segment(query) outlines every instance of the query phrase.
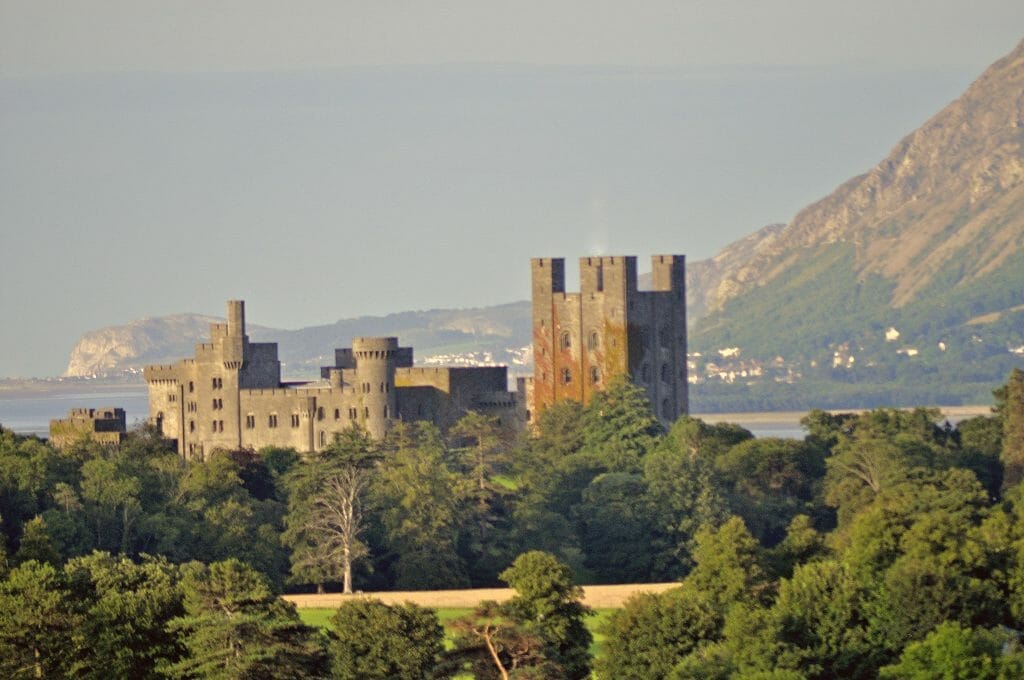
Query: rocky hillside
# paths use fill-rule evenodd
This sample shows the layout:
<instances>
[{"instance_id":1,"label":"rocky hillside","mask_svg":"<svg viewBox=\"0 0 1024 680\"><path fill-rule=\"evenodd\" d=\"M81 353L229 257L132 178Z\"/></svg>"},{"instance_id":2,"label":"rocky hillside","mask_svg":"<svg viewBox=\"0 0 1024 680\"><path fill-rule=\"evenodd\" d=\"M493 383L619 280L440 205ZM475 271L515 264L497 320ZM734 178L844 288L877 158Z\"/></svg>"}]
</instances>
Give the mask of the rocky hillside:
<instances>
[{"instance_id":1,"label":"rocky hillside","mask_svg":"<svg viewBox=\"0 0 1024 680\"><path fill-rule=\"evenodd\" d=\"M801 211L788 226L752 243L731 245L750 248L747 261L708 282L708 309L719 309L729 300L776 279L818 246L840 242L855 246L854 268L860 279L875 273L894 283L889 304L898 308L916 299L950 266L960 271L955 285L964 285L1000 268L1024 243L1024 41L1011 53L994 64L960 97L904 139L873 170L845 182L834 193Z\"/></svg>"},{"instance_id":2,"label":"rocky hillside","mask_svg":"<svg viewBox=\"0 0 1024 680\"><path fill-rule=\"evenodd\" d=\"M708 313L691 331L691 347L702 354L698 371L727 377L746 400L775 399L788 390L781 384L801 383L803 393L842 392L848 401L892 403L914 399L950 402L976 398L1002 380L1011 367L1024 359L1024 41L1013 52L993 65L956 100L904 139L873 169L842 184L829 196L801 211L790 224L751 243L745 258L707 284Z\"/></svg>"}]
</instances>

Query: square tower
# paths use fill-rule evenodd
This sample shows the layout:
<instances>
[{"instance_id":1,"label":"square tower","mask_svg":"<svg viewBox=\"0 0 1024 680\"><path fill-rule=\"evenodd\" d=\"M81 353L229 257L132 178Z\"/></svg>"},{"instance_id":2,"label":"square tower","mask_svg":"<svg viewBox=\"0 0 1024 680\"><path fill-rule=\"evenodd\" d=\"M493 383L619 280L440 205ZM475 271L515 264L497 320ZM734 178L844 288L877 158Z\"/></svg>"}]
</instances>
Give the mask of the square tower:
<instances>
[{"instance_id":1,"label":"square tower","mask_svg":"<svg viewBox=\"0 0 1024 680\"><path fill-rule=\"evenodd\" d=\"M666 425L689 411L686 355L685 258L681 255L657 255L652 258L652 291L639 291L635 256L584 257L580 259L580 293L565 293L563 258L537 258L532 261L534 383L530 417L559 400L572 399L585 404L617 375L626 375L645 391L658 418Z\"/></svg>"}]
</instances>

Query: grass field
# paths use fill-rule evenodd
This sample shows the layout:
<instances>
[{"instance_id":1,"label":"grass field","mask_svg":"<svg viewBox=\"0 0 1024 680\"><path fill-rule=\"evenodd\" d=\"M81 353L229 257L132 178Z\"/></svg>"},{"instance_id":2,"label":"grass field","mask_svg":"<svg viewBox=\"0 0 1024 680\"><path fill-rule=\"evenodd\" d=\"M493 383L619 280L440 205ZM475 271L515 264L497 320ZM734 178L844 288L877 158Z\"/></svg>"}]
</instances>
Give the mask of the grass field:
<instances>
[{"instance_id":1,"label":"grass field","mask_svg":"<svg viewBox=\"0 0 1024 680\"><path fill-rule=\"evenodd\" d=\"M609 618L614 609L597 609L593 616L587 617L586 624L593 636L593 642L590 648L591 654L596 659L600 653L605 636L598 632L603 623ZM336 610L325 608L304 608L299 610L299 614L303 622L308 625L320 628L328 628L329 620ZM471 608L438 608L436 610L440 622L446 632L446 648L451 644L449 625L451 621L472 612Z\"/></svg>"}]
</instances>

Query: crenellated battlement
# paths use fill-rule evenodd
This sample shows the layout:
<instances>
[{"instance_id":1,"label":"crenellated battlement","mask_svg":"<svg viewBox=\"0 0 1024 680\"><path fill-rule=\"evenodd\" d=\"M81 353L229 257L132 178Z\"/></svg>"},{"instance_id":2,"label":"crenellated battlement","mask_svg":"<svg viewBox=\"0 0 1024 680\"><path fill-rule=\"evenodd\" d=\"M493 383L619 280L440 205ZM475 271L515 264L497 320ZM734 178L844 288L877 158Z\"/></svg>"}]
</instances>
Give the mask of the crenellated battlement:
<instances>
[{"instance_id":1,"label":"crenellated battlement","mask_svg":"<svg viewBox=\"0 0 1024 680\"><path fill-rule=\"evenodd\" d=\"M515 400L504 395L506 368L430 368L435 378L428 379L426 373L409 381L408 372L413 370L413 348L400 346L397 337L355 337L350 348L335 349L335 365L321 368L322 382L282 383L276 343L250 343L245 333L244 302L228 301L228 323L211 324L211 342L197 344L195 356L170 365L146 367L145 372L150 388L150 419L167 437L176 439L180 455L199 458L218 448L292 447L301 451L324 450L338 432L357 424L379 439L398 421L425 419L444 427L471 406L477 395L488 394L482 402L492 411L510 410Z\"/></svg>"}]
</instances>

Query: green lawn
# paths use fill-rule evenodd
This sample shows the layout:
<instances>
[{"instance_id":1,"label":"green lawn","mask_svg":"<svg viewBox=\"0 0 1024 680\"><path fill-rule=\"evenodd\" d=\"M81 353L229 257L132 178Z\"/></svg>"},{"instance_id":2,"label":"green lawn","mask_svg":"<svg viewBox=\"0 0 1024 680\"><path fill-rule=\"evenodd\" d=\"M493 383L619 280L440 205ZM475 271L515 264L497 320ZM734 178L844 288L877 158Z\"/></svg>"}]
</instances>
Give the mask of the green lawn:
<instances>
[{"instance_id":1,"label":"green lawn","mask_svg":"<svg viewBox=\"0 0 1024 680\"><path fill-rule=\"evenodd\" d=\"M587 618L586 623L594 638L590 650L595 659L600 655L604 636L597 630L608 618L615 609L601 609L596 611L595 615ZM323 628L328 627L329 620L335 610L329 609L308 608L298 610L301 620L308 625ZM448 630L448 625L452 620L469 613L472 609L464 608L441 608L436 610L441 624ZM450 638L446 637L446 645L450 643Z\"/></svg>"}]
</instances>

